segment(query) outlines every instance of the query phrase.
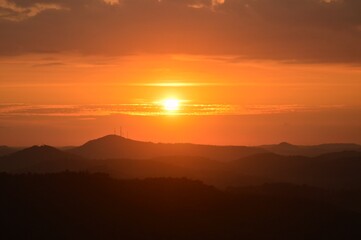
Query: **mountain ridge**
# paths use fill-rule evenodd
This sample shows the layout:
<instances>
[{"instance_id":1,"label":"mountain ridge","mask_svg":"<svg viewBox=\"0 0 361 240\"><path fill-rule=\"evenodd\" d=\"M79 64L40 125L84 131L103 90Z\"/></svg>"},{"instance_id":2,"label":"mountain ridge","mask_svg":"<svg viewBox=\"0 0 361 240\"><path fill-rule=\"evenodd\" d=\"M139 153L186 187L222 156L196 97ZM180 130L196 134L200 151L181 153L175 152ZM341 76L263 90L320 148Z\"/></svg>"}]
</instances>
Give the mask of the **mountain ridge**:
<instances>
[{"instance_id":1,"label":"mountain ridge","mask_svg":"<svg viewBox=\"0 0 361 240\"><path fill-rule=\"evenodd\" d=\"M328 153L347 151L357 151L361 152L361 145L356 144L352 143L329 143L314 145L294 145L287 142L282 142L278 144L263 145L258 146L268 151L283 155L289 156L294 155L301 155L306 156L313 157Z\"/></svg>"},{"instance_id":2,"label":"mountain ridge","mask_svg":"<svg viewBox=\"0 0 361 240\"><path fill-rule=\"evenodd\" d=\"M0 157L0 167L1 171L18 172L27 172L25 171L34 172L32 171L38 172L59 171L64 170L73 169L73 166L78 165L84 160L82 157L63 151L51 146L45 145L34 145L34 146L27 148L21 150L5 156Z\"/></svg>"},{"instance_id":3,"label":"mountain ridge","mask_svg":"<svg viewBox=\"0 0 361 240\"><path fill-rule=\"evenodd\" d=\"M144 159L169 156L180 155L203 157L219 160L233 160L242 157L252 155L257 153L268 152L265 150L257 147L237 146L228 146L206 145L186 143L161 143L145 142L128 139L117 135L108 135L101 138L91 140L80 146L67 151L87 158L97 159L102 158L127 158Z\"/></svg>"},{"instance_id":4,"label":"mountain ridge","mask_svg":"<svg viewBox=\"0 0 361 240\"><path fill-rule=\"evenodd\" d=\"M98 159L90 159L79 156L72 152L62 150L46 145L44 146L34 146L0 158L0 171L19 173L33 172L38 173L56 172L70 170L96 172L104 172L118 178L176 177L186 177L201 180L212 185L223 186L239 186L247 184L257 184L277 182L288 182L298 184L307 184L320 187L361 188L361 178L359 173L361 169L361 152L355 151L344 151L324 154L316 157L300 156L295 155L291 156L280 155L272 152L257 152L251 155L242 156L234 160L221 161L203 156L185 155L174 154L184 151L165 152L170 155L160 155L147 158L130 158L125 157L113 158L102 157ZM121 142L135 144L131 150L143 153L137 142L113 136L103 139L106 143L115 139ZM145 147L150 146L170 147L175 145L143 143ZM89 144L98 146L98 141L93 141ZM123 147L121 154L128 149ZM210 153L217 151L211 148ZM187 151L193 148L186 148ZM185 145L189 147L194 145Z\"/></svg>"}]
</instances>

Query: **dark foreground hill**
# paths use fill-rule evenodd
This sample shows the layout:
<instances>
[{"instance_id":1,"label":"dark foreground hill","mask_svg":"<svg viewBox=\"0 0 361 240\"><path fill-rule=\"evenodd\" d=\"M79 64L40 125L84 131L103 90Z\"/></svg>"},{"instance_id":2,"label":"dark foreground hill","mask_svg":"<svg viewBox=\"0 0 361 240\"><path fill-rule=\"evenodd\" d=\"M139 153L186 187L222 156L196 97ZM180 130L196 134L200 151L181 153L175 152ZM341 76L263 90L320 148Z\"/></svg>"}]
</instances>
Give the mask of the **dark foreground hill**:
<instances>
[{"instance_id":1,"label":"dark foreground hill","mask_svg":"<svg viewBox=\"0 0 361 240\"><path fill-rule=\"evenodd\" d=\"M221 161L234 160L243 157L266 152L264 149L255 147L235 146L216 146L208 145L186 144L177 143L173 144L142 142L124 138L116 135L109 135L104 137L90 141L81 146L69 150L69 152L73 153L86 158L95 159L125 158L136 159L143 159L170 156L191 156L202 157Z\"/></svg>"},{"instance_id":2,"label":"dark foreground hill","mask_svg":"<svg viewBox=\"0 0 361 240\"><path fill-rule=\"evenodd\" d=\"M221 191L197 181L178 179L114 180L102 174L79 174L69 173L46 175L13 175L0 174L0 204L2 208L0 219L1 228L0 239L176 239L220 239L224 240L231 239L304 239L345 239L352 240L361 238L361 213L337 206L318 196L308 197L297 195L279 194L266 186L261 187L261 191L254 191L238 189L231 191ZM259 194L259 192L272 192L272 194Z\"/></svg>"}]
</instances>

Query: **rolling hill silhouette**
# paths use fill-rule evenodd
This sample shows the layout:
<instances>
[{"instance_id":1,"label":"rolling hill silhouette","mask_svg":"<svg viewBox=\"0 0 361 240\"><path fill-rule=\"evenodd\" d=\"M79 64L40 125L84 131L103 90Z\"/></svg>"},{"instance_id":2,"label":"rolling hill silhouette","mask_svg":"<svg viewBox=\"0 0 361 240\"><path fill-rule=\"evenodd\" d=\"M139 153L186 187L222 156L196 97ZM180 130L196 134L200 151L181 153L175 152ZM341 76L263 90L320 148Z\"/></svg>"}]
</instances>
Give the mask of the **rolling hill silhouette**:
<instances>
[{"instance_id":1,"label":"rolling hill silhouette","mask_svg":"<svg viewBox=\"0 0 361 240\"><path fill-rule=\"evenodd\" d=\"M45 145L41 146L33 146L8 155L0 158L0 167L1 171L14 172L48 172L69 170L73 170L83 168L85 163L83 158L66 152L62 151L50 146Z\"/></svg>"},{"instance_id":2,"label":"rolling hill silhouette","mask_svg":"<svg viewBox=\"0 0 361 240\"><path fill-rule=\"evenodd\" d=\"M0 146L0 157L3 156L5 156L11 154L20 150L21 150L20 148L16 148L5 146Z\"/></svg>"},{"instance_id":3,"label":"rolling hill silhouette","mask_svg":"<svg viewBox=\"0 0 361 240\"><path fill-rule=\"evenodd\" d=\"M116 178L182 177L197 179L216 186L242 186L258 184L284 182L299 184L306 184L319 187L344 188L361 188L361 151L347 151L328 153L312 157L297 155L282 155L266 151L260 148L228 146L213 146L189 144L166 144L135 141L114 135L110 135L89 142L79 147L63 150L48 146L34 146L0 157L0 171L19 173L31 172L38 173L56 172L68 170L76 170L94 172L105 172ZM296 151L305 153L304 149L313 155L322 151L340 150L346 148L357 148L358 145L336 144L330 144L315 146L297 146L286 143L277 145L278 152L280 148L285 153L295 153Z\"/></svg>"},{"instance_id":4,"label":"rolling hill silhouette","mask_svg":"<svg viewBox=\"0 0 361 240\"><path fill-rule=\"evenodd\" d=\"M29 172L42 173L72 170L95 172L105 172L116 178L182 177L200 180L210 184L222 187L231 186L243 186L268 183L286 182L297 184L306 184L319 187L336 188L361 188L361 152L348 151L324 154L316 157L296 156L285 156L272 153L260 153L228 161L219 161L203 157L185 156L180 155L156 157L146 159L116 158L87 159L78 155L47 146L34 146L0 158L0 171L19 173ZM130 141L119 137L111 136L100 140L106 149L114 150L117 145L109 147L108 141L113 143L114 139L127 142L120 145L124 147ZM127 147L118 152L128 156L136 152L138 142L134 141L129 144L135 144L129 153ZM104 151L97 140L86 144L87 148L94 144L100 152ZM176 151L166 152L161 151L160 154L180 153ZM154 144L143 143L146 150L149 145L153 148ZM143 157L150 155L142 153ZM155 150L152 154L159 154ZM161 149L165 148L163 144Z\"/></svg>"},{"instance_id":5,"label":"rolling hill silhouette","mask_svg":"<svg viewBox=\"0 0 361 240\"><path fill-rule=\"evenodd\" d=\"M224 161L237 159L242 157L249 156L254 154L266 152L264 149L256 147L234 146L215 146L207 145L187 144L177 143L173 144L159 143L144 142L128 139L115 135L110 135L90 141L79 147L68 150L70 152L86 158L97 159L122 158L143 159L170 156L195 156Z\"/></svg>"},{"instance_id":6,"label":"rolling hill silhouette","mask_svg":"<svg viewBox=\"0 0 361 240\"><path fill-rule=\"evenodd\" d=\"M94 172L105 172L119 178L138 178L161 177L187 177L195 179L202 177L201 172L206 171L211 168L215 168L214 164L219 165L214 161L197 157L179 157L179 156L148 159L86 159L71 153L66 152L50 146L44 146L35 146L21 150L12 154L0 158L0 172L23 173L31 172L34 173L40 173L59 172L67 170L72 170Z\"/></svg>"},{"instance_id":7,"label":"rolling hill silhouette","mask_svg":"<svg viewBox=\"0 0 361 240\"><path fill-rule=\"evenodd\" d=\"M259 154L240 159L231 163L233 169L238 169L238 171L251 176L260 176L267 178L273 182L287 182L301 184L307 184L322 187L355 188L361 188L361 175L359 174L361 171L361 152L351 151L345 151L343 152L329 153L315 157L295 156L284 156L271 153Z\"/></svg>"},{"instance_id":8,"label":"rolling hill silhouette","mask_svg":"<svg viewBox=\"0 0 361 240\"><path fill-rule=\"evenodd\" d=\"M313 157L328 153L347 151L361 151L361 146L356 144L339 143L327 144L314 145L308 146L299 145L295 145L285 142L275 145L266 145L258 146L268 151L281 155L297 155Z\"/></svg>"}]
</instances>

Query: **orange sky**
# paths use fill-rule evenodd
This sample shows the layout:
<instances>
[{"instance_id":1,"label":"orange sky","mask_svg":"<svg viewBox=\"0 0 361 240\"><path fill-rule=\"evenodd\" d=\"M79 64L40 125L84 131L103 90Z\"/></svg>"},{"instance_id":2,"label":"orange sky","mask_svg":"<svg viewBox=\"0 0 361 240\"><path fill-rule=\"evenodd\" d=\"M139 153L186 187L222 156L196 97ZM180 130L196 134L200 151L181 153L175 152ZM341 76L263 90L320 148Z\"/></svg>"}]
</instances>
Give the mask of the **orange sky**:
<instances>
[{"instance_id":1,"label":"orange sky","mask_svg":"<svg viewBox=\"0 0 361 240\"><path fill-rule=\"evenodd\" d=\"M0 145L27 145L36 144L69 145L80 144L89 139L112 133L114 128L124 127L131 138L153 141L252 145L285 141L300 144L313 144L327 142L352 142L361 143L361 70L360 65L361 17L355 13L355 9L361 9L359 2L354 0L340 1L277 1L272 5L266 0L227 0L223 1L193 0L182 1L168 0L78 1L54 0L50 3L40 0L30 3L14 0L2 1L0 3L0 30L4 36L0 41ZM180 99L179 109L172 112L166 111L158 102L168 98Z\"/></svg>"}]
</instances>

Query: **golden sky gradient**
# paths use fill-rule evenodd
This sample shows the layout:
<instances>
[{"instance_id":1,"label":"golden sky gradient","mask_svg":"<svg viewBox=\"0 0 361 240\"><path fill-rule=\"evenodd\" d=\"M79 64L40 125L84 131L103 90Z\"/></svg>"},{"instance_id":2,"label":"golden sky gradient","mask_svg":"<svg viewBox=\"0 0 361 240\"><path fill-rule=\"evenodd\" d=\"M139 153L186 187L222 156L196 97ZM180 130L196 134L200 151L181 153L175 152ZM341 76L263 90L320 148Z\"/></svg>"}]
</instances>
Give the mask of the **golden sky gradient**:
<instances>
[{"instance_id":1,"label":"golden sky gradient","mask_svg":"<svg viewBox=\"0 0 361 240\"><path fill-rule=\"evenodd\" d=\"M153 141L252 145L288 141L299 144L313 144L327 142L361 142L361 15L357 14L361 8L360 0L331 1L311 0L225 0L221 1L199 0L122 0L118 1L84 0L78 1L62 0L42 1L0 0L0 145L25 145L45 143L55 145L68 145L79 144L89 139L112 133L115 128L123 127L131 138ZM175 99L179 105L173 109L163 105L165 99Z\"/></svg>"}]
</instances>

